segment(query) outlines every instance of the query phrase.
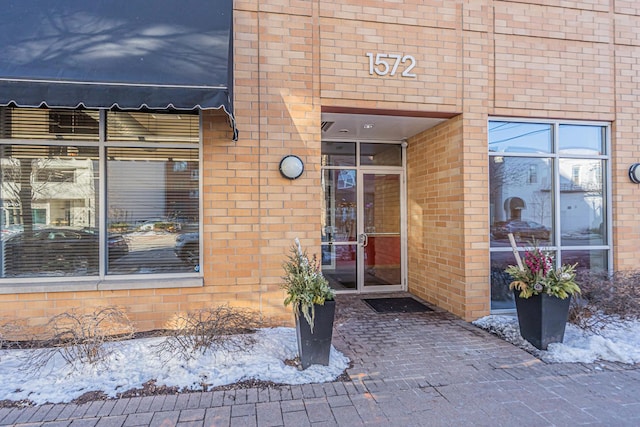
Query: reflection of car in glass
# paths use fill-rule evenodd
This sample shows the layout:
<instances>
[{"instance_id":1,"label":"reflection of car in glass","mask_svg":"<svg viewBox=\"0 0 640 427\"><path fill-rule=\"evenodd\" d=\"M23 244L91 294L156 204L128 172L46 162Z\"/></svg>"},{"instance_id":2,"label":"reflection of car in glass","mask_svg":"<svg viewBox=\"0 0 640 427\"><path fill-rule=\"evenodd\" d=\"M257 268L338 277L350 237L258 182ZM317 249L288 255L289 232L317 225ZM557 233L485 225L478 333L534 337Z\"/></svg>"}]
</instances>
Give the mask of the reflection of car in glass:
<instances>
[{"instance_id":1,"label":"reflection of car in glass","mask_svg":"<svg viewBox=\"0 0 640 427\"><path fill-rule=\"evenodd\" d=\"M129 253L129 248L128 244L122 234L116 233L108 233L108 256L110 260L121 258ZM82 231L87 233L91 233L97 237L98 232L96 228L83 228Z\"/></svg>"},{"instance_id":2,"label":"reflection of car in glass","mask_svg":"<svg viewBox=\"0 0 640 427\"><path fill-rule=\"evenodd\" d=\"M4 240L10 237L16 233L22 232L22 226L20 225L9 225L1 230L1 234L2 240Z\"/></svg>"},{"instance_id":3,"label":"reflection of car in glass","mask_svg":"<svg viewBox=\"0 0 640 427\"><path fill-rule=\"evenodd\" d=\"M92 229L45 228L35 230L31 233L17 232L4 242L4 263L5 273L11 274L22 273L28 273L59 272L85 274L97 274L99 262L99 237L96 231ZM113 234L108 236L109 259L113 260L128 254L128 246L122 235Z\"/></svg>"},{"instance_id":4,"label":"reflection of car in glass","mask_svg":"<svg viewBox=\"0 0 640 427\"><path fill-rule=\"evenodd\" d=\"M140 231L164 231L175 232L181 230L181 224L177 222L160 219L153 219L142 222L138 225L137 230Z\"/></svg>"},{"instance_id":5,"label":"reflection of car in glass","mask_svg":"<svg viewBox=\"0 0 640 427\"><path fill-rule=\"evenodd\" d=\"M176 236L174 251L177 256L187 264L195 266L199 264L199 232L190 232L188 233L184 233Z\"/></svg>"},{"instance_id":6,"label":"reflection of car in glass","mask_svg":"<svg viewBox=\"0 0 640 427\"><path fill-rule=\"evenodd\" d=\"M493 236L497 239L507 239L509 232L513 234L515 239L520 240L525 239L546 240L550 240L550 229L541 224L533 221L517 220L510 220L512 221L500 222L496 222L491 229Z\"/></svg>"},{"instance_id":7,"label":"reflection of car in glass","mask_svg":"<svg viewBox=\"0 0 640 427\"><path fill-rule=\"evenodd\" d=\"M110 260L112 260L123 257L129 253L129 248L127 243L124 238L121 234L108 234L108 256Z\"/></svg>"}]
</instances>

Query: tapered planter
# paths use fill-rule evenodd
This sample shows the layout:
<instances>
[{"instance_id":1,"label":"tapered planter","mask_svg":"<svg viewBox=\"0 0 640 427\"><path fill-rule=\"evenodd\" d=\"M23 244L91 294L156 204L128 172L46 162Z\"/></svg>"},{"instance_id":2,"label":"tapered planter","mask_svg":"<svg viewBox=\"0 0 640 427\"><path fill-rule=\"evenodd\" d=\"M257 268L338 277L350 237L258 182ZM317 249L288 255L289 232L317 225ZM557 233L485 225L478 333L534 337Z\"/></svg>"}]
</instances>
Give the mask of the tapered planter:
<instances>
[{"instance_id":1,"label":"tapered planter","mask_svg":"<svg viewBox=\"0 0 640 427\"><path fill-rule=\"evenodd\" d=\"M313 333L309 324L300 311L296 317L296 326L298 347L302 368L305 369L314 364L325 365L329 365L329 360L335 311L335 300L325 301L324 305L315 305L315 319Z\"/></svg>"},{"instance_id":2,"label":"tapered planter","mask_svg":"<svg viewBox=\"0 0 640 427\"><path fill-rule=\"evenodd\" d=\"M562 343L568 318L568 314L571 297L563 299L545 294L535 295L529 298L519 298L519 290L514 290L517 313L521 336L537 348L545 351L550 343Z\"/></svg>"}]
</instances>

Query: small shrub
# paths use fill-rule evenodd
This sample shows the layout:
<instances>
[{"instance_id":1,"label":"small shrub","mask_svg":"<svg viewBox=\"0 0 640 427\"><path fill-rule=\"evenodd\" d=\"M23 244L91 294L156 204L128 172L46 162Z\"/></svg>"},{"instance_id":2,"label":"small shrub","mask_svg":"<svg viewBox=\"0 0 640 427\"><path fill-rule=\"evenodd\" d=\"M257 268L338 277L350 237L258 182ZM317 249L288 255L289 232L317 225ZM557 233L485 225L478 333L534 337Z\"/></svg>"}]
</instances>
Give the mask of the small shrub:
<instances>
[{"instance_id":1,"label":"small shrub","mask_svg":"<svg viewBox=\"0 0 640 427\"><path fill-rule=\"evenodd\" d=\"M34 328L30 328L26 327L23 321L12 319L0 318L0 349L24 349L33 348L38 346L38 341L33 335L37 330Z\"/></svg>"},{"instance_id":2,"label":"small shrub","mask_svg":"<svg viewBox=\"0 0 640 427\"><path fill-rule=\"evenodd\" d=\"M294 315L297 316L301 313L309 324L313 334L315 318L315 305L322 305L328 300L333 300L335 296L335 291L331 289L327 280L322 273L320 263L315 254L310 260L306 251L302 250L299 240L296 237L295 244L290 247L290 253L283 265L284 272L282 288L287 293L284 302L285 306L292 305Z\"/></svg>"},{"instance_id":3,"label":"small shrub","mask_svg":"<svg viewBox=\"0 0 640 427\"><path fill-rule=\"evenodd\" d=\"M112 342L132 338L134 330L131 322L123 310L116 307L110 306L97 308L92 312L81 312L77 310L62 313L53 317L47 324L45 328L45 338L39 342L43 349L30 355L29 368L40 369L46 365L58 353L69 365L78 366L82 363L95 364L105 362L112 349L104 344Z\"/></svg>"},{"instance_id":4,"label":"small shrub","mask_svg":"<svg viewBox=\"0 0 640 427\"><path fill-rule=\"evenodd\" d=\"M15 329L16 325L15 323L9 320L0 317L0 349L9 348L9 342L11 341L11 337Z\"/></svg>"},{"instance_id":5,"label":"small shrub","mask_svg":"<svg viewBox=\"0 0 640 427\"><path fill-rule=\"evenodd\" d=\"M190 360L204 353L215 345L217 349L236 350L241 350L253 344L255 340L252 334L262 323L259 314L249 309L236 308L225 305L191 311L176 316L173 323L173 328L169 331L169 335L159 346L160 352L170 356L177 355L186 360Z\"/></svg>"},{"instance_id":6,"label":"small shrub","mask_svg":"<svg viewBox=\"0 0 640 427\"><path fill-rule=\"evenodd\" d=\"M610 324L617 320L621 321L640 318L640 271L636 270L615 272L611 277L605 273L581 271L577 280L580 285L582 293L580 297L575 298L572 302L569 314L569 321L584 329L597 333L604 327L603 316L606 316L606 321Z\"/></svg>"}]
</instances>

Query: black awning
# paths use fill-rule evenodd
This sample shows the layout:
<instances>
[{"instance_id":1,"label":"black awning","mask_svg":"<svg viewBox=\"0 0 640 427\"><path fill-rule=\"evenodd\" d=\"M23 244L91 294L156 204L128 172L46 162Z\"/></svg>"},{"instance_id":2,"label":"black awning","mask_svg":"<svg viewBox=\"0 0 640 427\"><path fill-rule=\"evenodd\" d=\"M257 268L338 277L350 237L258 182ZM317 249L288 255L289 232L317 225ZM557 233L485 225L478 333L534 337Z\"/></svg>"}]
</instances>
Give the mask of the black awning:
<instances>
[{"instance_id":1,"label":"black awning","mask_svg":"<svg viewBox=\"0 0 640 427\"><path fill-rule=\"evenodd\" d=\"M69 107L138 109L142 108L191 110L223 108L229 115L235 133L232 104L232 0L17 0L4 2L0 20L0 105Z\"/></svg>"}]
</instances>

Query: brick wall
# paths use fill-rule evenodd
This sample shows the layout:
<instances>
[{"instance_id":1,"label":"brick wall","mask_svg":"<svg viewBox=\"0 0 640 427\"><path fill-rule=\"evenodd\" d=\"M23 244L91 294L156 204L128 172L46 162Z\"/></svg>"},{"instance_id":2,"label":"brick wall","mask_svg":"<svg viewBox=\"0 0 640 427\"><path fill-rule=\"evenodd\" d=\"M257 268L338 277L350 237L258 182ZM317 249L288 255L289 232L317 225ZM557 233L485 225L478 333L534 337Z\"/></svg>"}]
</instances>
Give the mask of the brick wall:
<instances>
[{"instance_id":1,"label":"brick wall","mask_svg":"<svg viewBox=\"0 0 640 427\"><path fill-rule=\"evenodd\" d=\"M205 135L205 231L205 287L212 289L217 300L239 300L260 310L270 322L291 322L291 314L283 308L283 293L280 288L283 262L294 239L298 238L310 254L319 252L320 224L320 109L317 84L318 77L314 70L317 49L314 45L317 34L313 24L309 2L273 2L272 6L260 5L260 12L253 3L238 3L234 12L235 38L235 106L240 139L236 142ZM305 167L302 177L294 181L281 177L278 168L281 157L293 153L303 160ZM216 179L208 185L209 176Z\"/></svg>"},{"instance_id":2,"label":"brick wall","mask_svg":"<svg viewBox=\"0 0 640 427\"><path fill-rule=\"evenodd\" d=\"M320 185L320 107L347 107L459 114L454 118L408 141L409 290L469 320L489 313L488 199L486 129L488 116L501 116L612 121L612 177L615 268L631 268L637 265L636 243L640 238L640 187L630 183L626 175L630 162L640 161L638 140L640 97L640 6L633 0L531 1L479 1L411 0L400 3L380 0L328 2L305 0L234 1L234 97L240 140L232 143L226 122L214 112L203 113L203 200L204 288L74 292L0 295L0 316L29 318L34 324L68 307L113 304L124 305L142 330L160 327L176 312L219 302L258 308L272 323L291 323L290 313L282 308L281 264L295 236L312 252L319 252L321 200ZM415 78L369 75L367 52L411 54L416 58ZM278 172L278 162L286 154L300 155L305 164L305 174L296 181L285 180Z\"/></svg>"},{"instance_id":3,"label":"brick wall","mask_svg":"<svg viewBox=\"0 0 640 427\"><path fill-rule=\"evenodd\" d=\"M461 99L461 73L459 61L461 57L461 45L456 29L425 27L321 17L320 22L320 54L321 96L323 106L346 106L353 107L444 112L457 111ZM413 55L417 64L412 71L420 77L414 78L400 78L399 73L394 76L376 77L370 75L367 53Z\"/></svg>"},{"instance_id":4,"label":"brick wall","mask_svg":"<svg viewBox=\"0 0 640 427\"><path fill-rule=\"evenodd\" d=\"M462 160L459 155L463 148L462 117L458 116L409 140L407 151L408 211L408 285L409 291L454 313L463 314L465 305L464 285L465 279L465 247Z\"/></svg>"}]
</instances>

